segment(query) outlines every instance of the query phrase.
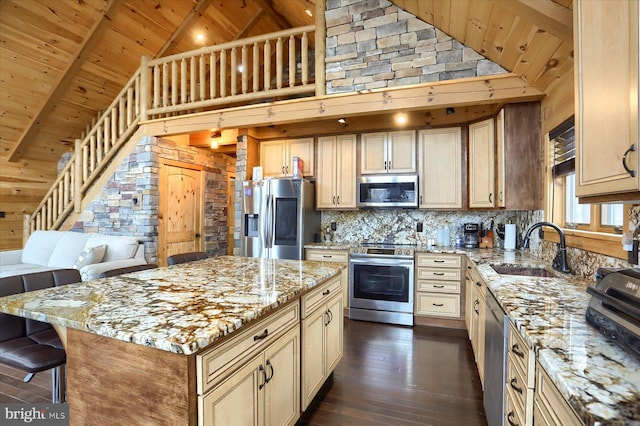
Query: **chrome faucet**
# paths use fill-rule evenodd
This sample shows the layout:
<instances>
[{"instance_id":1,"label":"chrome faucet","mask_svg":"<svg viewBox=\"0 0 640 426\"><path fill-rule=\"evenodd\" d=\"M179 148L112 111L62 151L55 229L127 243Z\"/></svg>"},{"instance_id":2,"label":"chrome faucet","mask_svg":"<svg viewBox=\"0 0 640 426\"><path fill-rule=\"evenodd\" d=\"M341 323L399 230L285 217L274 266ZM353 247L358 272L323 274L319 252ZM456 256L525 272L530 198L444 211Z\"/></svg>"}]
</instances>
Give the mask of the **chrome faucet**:
<instances>
[{"instance_id":1,"label":"chrome faucet","mask_svg":"<svg viewBox=\"0 0 640 426\"><path fill-rule=\"evenodd\" d=\"M564 273L572 273L568 265L566 251L566 245L564 233L558 226L550 222L539 222L534 224L527 230L522 243L522 248L528 248L532 231L537 228L544 226L550 227L554 229L558 232L560 238L560 242L558 245L558 252L552 263L553 268Z\"/></svg>"}]
</instances>

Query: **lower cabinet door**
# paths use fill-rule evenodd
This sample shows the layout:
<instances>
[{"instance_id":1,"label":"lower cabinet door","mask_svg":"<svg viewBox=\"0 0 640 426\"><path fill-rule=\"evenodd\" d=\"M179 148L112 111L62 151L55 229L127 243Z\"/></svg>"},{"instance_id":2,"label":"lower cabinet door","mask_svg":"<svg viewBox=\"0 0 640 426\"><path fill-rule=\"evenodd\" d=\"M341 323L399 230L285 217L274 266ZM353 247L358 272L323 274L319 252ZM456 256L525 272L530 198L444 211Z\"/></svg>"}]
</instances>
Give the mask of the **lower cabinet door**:
<instances>
[{"instance_id":1,"label":"lower cabinet door","mask_svg":"<svg viewBox=\"0 0 640 426\"><path fill-rule=\"evenodd\" d=\"M335 297L328 302L329 323L326 326L326 367L325 371L327 376L332 372L342 357L343 353L343 310L342 297Z\"/></svg>"},{"instance_id":2,"label":"lower cabinet door","mask_svg":"<svg viewBox=\"0 0 640 426\"><path fill-rule=\"evenodd\" d=\"M324 349L325 351L325 324L327 317L324 306L321 306L302 321L302 363L301 367L302 375L302 402L301 409L305 410L313 398L324 382L326 375Z\"/></svg>"},{"instance_id":3,"label":"lower cabinet door","mask_svg":"<svg viewBox=\"0 0 640 426\"><path fill-rule=\"evenodd\" d=\"M264 394L265 376L263 372L263 358L262 354L249 362L206 395L198 397L199 409L198 426L227 425L250 426L263 424L262 412Z\"/></svg>"},{"instance_id":4,"label":"lower cabinet door","mask_svg":"<svg viewBox=\"0 0 640 426\"><path fill-rule=\"evenodd\" d=\"M295 327L271 346L265 353L265 360L264 367L266 371L265 400L265 424L273 426L293 425L299 417L300 411L300 371L299 367L300 353L300 327Z\"/></svg>"}]
</instances>

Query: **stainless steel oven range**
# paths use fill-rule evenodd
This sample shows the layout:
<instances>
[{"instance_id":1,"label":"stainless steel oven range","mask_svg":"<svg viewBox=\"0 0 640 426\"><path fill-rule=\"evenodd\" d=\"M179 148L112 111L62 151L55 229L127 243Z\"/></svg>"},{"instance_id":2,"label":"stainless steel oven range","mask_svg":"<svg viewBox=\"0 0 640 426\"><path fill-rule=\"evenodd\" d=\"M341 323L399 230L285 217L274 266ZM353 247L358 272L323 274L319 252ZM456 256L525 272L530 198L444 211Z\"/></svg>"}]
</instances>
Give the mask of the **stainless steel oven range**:
<instances>
[{"instance_id":1,"label":"stainless steel oven range","mask_svg":"<svg viewBox=\"0 0 640 426\"><path fill-rule=\"evenodd\" d=\"M349 264L349 288L350 308L349 315L351 319L405 325L413 325L414 300L414 246L402 245L372 244L364 244L360 247L351 249Z\"/></svg>"}]
</instances>

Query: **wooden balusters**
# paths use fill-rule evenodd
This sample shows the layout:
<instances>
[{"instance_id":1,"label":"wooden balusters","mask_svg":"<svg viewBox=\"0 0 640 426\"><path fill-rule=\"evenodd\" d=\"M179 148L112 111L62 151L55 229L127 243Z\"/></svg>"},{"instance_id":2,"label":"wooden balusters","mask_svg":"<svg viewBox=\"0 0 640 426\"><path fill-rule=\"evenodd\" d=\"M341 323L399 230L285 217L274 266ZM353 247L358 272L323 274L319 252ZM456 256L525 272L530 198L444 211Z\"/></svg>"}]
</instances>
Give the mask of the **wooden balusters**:
<instances>
[{"instance_id":1,"label":"wooden balusters","mask_svg":"<svg viewBox=\"0 0 640 426\"><path fill-rule=\"evenodd\" d=\"M266 40L264 47L264 90L271 90L271 44L269 40Z\"/></svg>"}]
</instances>

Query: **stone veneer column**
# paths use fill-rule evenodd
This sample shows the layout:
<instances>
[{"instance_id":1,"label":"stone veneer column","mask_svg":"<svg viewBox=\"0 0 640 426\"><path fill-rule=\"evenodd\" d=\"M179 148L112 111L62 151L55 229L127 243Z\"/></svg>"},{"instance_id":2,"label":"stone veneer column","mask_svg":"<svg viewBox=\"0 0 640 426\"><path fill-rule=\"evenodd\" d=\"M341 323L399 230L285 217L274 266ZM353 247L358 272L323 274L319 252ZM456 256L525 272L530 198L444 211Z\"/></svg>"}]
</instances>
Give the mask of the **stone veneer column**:
<instances>
[{"instance_id":1,"label":"stone veneer column","mask_svg":"<svg viewBox=\"0 0 640 426\"><path fill-rule=\"evenodd\" d=\"M326 21L327 30L326 45L326 89L328 94L381 88L504 73L508 72L477 53L472 49L464 46L440 30L397 7L386 0L327 0Z\"/></svg>"}]
</instances>

